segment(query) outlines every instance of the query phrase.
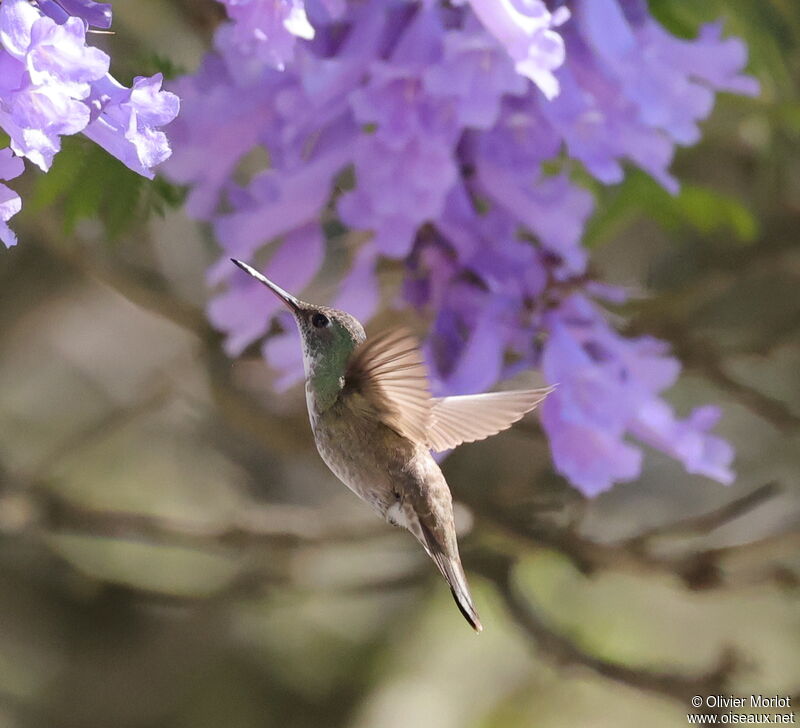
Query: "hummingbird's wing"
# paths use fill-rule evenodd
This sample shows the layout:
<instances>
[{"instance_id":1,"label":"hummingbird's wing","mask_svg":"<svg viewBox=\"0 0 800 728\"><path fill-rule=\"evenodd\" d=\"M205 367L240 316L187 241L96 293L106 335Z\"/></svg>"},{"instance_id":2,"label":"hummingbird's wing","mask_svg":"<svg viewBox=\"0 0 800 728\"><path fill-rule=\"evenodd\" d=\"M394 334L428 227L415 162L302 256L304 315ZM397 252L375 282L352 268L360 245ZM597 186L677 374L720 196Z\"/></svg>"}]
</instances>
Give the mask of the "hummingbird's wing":
<instances>
[{"instance_id":1,"label":"hummingbird's wing","mask_svg":"<svg viewBox=\"0 0 800 728\"><path fill-rule=\"evenodd\" d=\"M407 329L399 328L386 331L360 345L351 357L345 377L345 394L360 393L385 424L412 441L426 445L432 450L438 452L453 448L463 443L480 440L506 429L539 404L553 388L546 388L438 398L433 398L429 393L427 374L417 340Z\"/></svg>"},{"instance_id":2,"label":"hummingbird's wing","mask_svg":"<svg viewBox=\"0 0 800 728\"><path fill-rule=\"evenodd\" d=\"M532 410L552 391L552 387L538 389L500 392L432 399L432 403L426 441L431 450L439 452L453 448L463 443L480 440L506 429L528 412Z\"/></svg>"},{"instance_id":3,"label":"hummingbird's wing","mask_svg":"<svg viewBox=\"0 0 800 728\"><path fill-rule=\"evenodd\" d=\"M403 328L389 330L367 340L356 349L348 363L345 379L344 395L361 394L383 423L411 441L422 443L426 442L433 400L429 392L427 374L417 340L409 331Z\"/></svg>"}]
</instances>

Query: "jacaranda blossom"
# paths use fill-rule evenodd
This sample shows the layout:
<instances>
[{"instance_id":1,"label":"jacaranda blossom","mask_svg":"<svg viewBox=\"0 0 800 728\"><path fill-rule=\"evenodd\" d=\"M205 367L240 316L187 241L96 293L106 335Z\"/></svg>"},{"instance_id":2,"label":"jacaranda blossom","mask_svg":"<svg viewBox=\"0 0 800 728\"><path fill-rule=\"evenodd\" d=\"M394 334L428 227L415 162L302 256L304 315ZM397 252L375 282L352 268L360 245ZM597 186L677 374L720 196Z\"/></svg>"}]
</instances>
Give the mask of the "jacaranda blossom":
<instances>
[{"instance_id":1,"label":"jacaranda blossom","mask_svg":"<svg viewBox=\"0 0 800 728\"><path fill-rule=\"evenodd\" d=\"M109 75L109 56L102 51L86 44L87 25L106 28L110 23L110 5L83 0L42 1L33 4L25 0L3 0L0 4L0 128L10 137L10 149L18 158L26 158L46 172L61 147L61 137L82 132L94 140L132 169L148 177L153 177L152 168L168 157L170 150L166 137L158 128L172 121L178 111L178 99L171 93L160 90L161 77L137 78L132 89L124 88ZM9 200L3 213L4 223L22 204L17 196L12 207ZM8 246L13 238L8 231L2 238Z\"/></svg>"},{"instance_id":2,"label":"jacaranda blossom","mask_svg":"<svg viewBox=\"0 0 800 728\"><path fill-rule=\"evenodd\" d=\"M268 65L283 68L287 60L291 58L296 38L310 39L314 37L314 29L307 19L302 0L282 0L278 3L274 0L222 0L231 18L236 21L221 30L221 42L234 44L243 54L254 56Z\"/></svg>"},{"instance_id":3,"label":"jacaranda blossom","mask_svg":"<svg viewBox=\"0 0 800 728\"><path fill-rule=\"evenodd\" d=\"M88 101L93 109L92 119L83 132L87 136L131 169L148 178L154 177L154 168L170 156L170 149L166 134L158 128L169 123L177 115L179 107L178 97L171 93L162 91L162 76L157 74L150 78L136 77L131 88L124 87L108 75L94 84Z\"/></svg>"},{"instance_id":4,"label":"jacaranda blossom","mask_svg":"<svg viewBox=\"0 0 800 728\"><path fill-rule=\"evenodd\" d=\"M93 0L34 0L33 4L39 7L43 13L59 23L63 23L71 16L82 19L89 26L104 29L110 28L112 21L112 8L110 3L100 3Z\"/></svg>"},{"instance_id":5,"label":"jacaranda blossom","mask_svg":"<svg viewBox=\"0 0 800 728\"><path fill-rule=\"evenodd\" d=\"M49 169L54 155L60 150L60 135L79 133L89 124L91 109L84 101L91 92L91 84L105 77L109 67L109 59L106 54L85 44L86 25L78 18L67 18L63 26L43 15L25 0L5 0L0 6L0 99L0 125L11 138L11 148L17 155L26 157L43 170Z\"/></svg>"},{"instance_id":6,"label":"jacaranda blossom","mask_svg":"<svg viewBox=\"0 0 800 728\"><path fill-rule=\"evenodd\" d=\"M757 83L741 73L747 57L742 42L722 36L720 25L704 26L695 40L676 39L661 27L640 0L452 0L223 0L231 19L217 31L213 48L196 73L175 83L185 105L173 132L175 154L164 167L170 177L191 187L187 210L212 226L222 251L208 276L222 290L210 303L209 315L233 356L261 337L265 359L281 373L281 387L303 376L294 330L267 292L228 263L230 256L266 262L262 270L280 284L300 293L322 267L329 236L346 241L351 262L329 302L366 320L381 300L375 267L390 260L403 276L397 307L412 306L430 321L424 349L436 394L480 392L523 370L539 369L547 382L559 385L541 410L556 469L588 496L640 474L643 443L678 459L687 470L727 483L733 479L731 446L711 433L719 410L702 405L682 420L661 397L679 375L680 365L662 341L624 338L609 322L604 305L624 299L624 293L588 276L588 252L580 242L595 201L573 173L579 166L605 185L622 181L627 164L643 169L672 192L679 186L669 169L675 146L695 143L718 91L755 94ZM285 333L269 336L272 315L285 325Z\"/></svg>"},{"instance_id":7,"label":"jacaranda blossom","mask_svg":"<svg viewBox=\"0 0 800 728\"><path fill-rule=\"evenodd\" d=\"M0 239L6 247L11 247L17 244L17 237L7 224L9 219L14 215L19 212L22 206L21 198L4 184L0 184ZM20 175L24 168L24 162L18 157L14 156L9 148L0 150L0 180L10 180Z\"/></svg>"},{"instance_id":8,"label":"jacaranda blossom","mask_svg":"<svg viewBox=\"0 0 800 728\"><path fill-rule=\"evenodd\" d=\"M515 63L515 68L519 74L528 78L538 86L546 98L551 99L558 94L559 86L553 71L562 65L565 55L563 38L552 29L561 25L571 16L569 10L563 6L551 14L542 0L470 0L471 7L486 28L504 47Z\"/></svg>"}]
</instances>

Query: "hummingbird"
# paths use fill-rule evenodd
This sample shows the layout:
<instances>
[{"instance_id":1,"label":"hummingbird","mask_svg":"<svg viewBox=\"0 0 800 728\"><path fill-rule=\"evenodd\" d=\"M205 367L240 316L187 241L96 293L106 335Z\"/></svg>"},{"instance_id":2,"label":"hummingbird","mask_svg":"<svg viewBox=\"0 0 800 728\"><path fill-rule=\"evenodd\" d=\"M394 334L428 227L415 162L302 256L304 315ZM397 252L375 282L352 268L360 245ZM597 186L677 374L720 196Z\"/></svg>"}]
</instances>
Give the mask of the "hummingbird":
<instances>
[{"instance_id":1,"label":"hummingbird","mask_svg":"<svg viewBox=\"0 0 800 728\"><path fill-rule=\"evenodd\" d=\"M436 398L430 394L428 376L418 341L409 330L398 326L368 339L360 321L344 311L301 301L243 262L232 258L233 263L271 290L292 313L302 339L306 400L311 427L319 454L332 473L390 524L407 529L419 542L443 575L463 616L477 633L483 628L472 599L458 549L451 493L442 471L431 453L449 450L465 442L473 442L505 430L540 403L553 388L547 388Z\"/></svg>"}]
</instances>

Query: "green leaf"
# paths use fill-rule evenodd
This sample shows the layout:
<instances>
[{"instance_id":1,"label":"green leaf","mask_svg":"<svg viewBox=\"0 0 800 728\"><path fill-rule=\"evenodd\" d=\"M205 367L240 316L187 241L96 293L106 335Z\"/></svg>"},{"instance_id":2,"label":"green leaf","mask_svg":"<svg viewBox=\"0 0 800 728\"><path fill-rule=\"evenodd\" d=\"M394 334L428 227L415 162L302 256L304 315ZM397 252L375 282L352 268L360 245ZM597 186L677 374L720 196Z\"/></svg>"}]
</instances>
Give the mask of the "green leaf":
<instances>
[{"instance_id":1,"label":"green leaf","mask_svg":"<svg viewBox=\"0 0 800 728\"><path fill-rule=\"evenodd\" d=\"M142 63L138 66L140 69L138 75L150 76L160 72L166 80L171 80L187 73L186 68L167 57L156 53L151 53L144 58Z\"/></svg>"},{"instance_id":2,"label":"green leaf","mask_svg":"<svg viewBox=\"0 0 800 728\"><path fill-rule=\"evenodd\" d=\"M87 139L79 137L65 137L62 141L62 151L57 155L49 172L39 176L29 203L34 212L49 209L56 205L61 205L65 233L71 233L80 221L86 219L98 219L103 225L110 240L115 240L154 213L163 215L165 210L182 205L186 190L161 179L150 181L129 169L118 160Z\"/></svg>"},{"instance_id":3,"label":"green leaf","mask_svg":"<svg viewBox=\"0 0 800 728\"><path fill-rule=\"evenodd\" d=\"M697 3L689 4L674 0L650 0L649 5L650 11L654 18L672 34L682 38L694 38L697 33L698 18L695 9L691 6Z\"/></svg>"},{"instance_id":4,"label":"green leaf","mask_svg":"<svg viewBox=\"0 0 800 728\"><path fill-rule=\"evenodd\" d=\"M126 86L132 85L134 78L140 76L151 76L158 73L162 74L166 82L188 73L186 68L167 57L153 52L138 52L124 58L122 64L115 66L114 73L118 80Z\"/></svg>"},{"instance_id":5,"label":"green leaf","mask_svg":"<svg viewBox=\"0 0 800 728\"><path fill-rule=\"evenodd\" d=\"M627 169L625 179L619 185L604 187L593 180L591 187L597 197L596 212L589 220L583 242L589 247L595 247L611 240L623 229L637 218L647 216L655 218L658 223L665 226L675 226L676 215L673 209L674 198L650 176L636 168Z\"/></svg>"},{"instance_id":6,"label":"green leaf","mask_svg":"<svg viewBox=\"0 0 800 728\"><path fill-rule=\"evenodd\" d=\"M629 170L624 183L601 192L597 206L597 213L590 219L584 238L587 247L595 247L612 239L626 226L638 217L649 217L666 230L681 232L689 229L706 236L728 236L732 242L751 243L759 236L759 226L756 216L738 199L720 191L697 185L685 184L677 196L672 196L652 178L639 170Z\"/></svg>"},{"instance_id":7,"label":"green leaf","mask_svg":"<svg viewBox=\"0 0 800 728\"><path fill-rule=\"evenodd\" d=\"M676 201L680 216L680 221L702 233L707 234L731 232L734 239L742 243L749 243L755 240L759 232L758 221L751 211L735 198L710 188L691 185L685 185Z\"/></svg>"},{"instance_id":8,"label":"green leaf","mask_svg":"<svg viewBox=\"0 0 800 728\"><path fill-rule=\"evenodd\" d=\"M39 173L33 192L28 201L31 210L37 212L52 205L75 185L81 171L83 164L84 145L74 143L67 139L63 139L61 151L56 156L50 170L46 173Z\"/></svg>"}]
</instances>

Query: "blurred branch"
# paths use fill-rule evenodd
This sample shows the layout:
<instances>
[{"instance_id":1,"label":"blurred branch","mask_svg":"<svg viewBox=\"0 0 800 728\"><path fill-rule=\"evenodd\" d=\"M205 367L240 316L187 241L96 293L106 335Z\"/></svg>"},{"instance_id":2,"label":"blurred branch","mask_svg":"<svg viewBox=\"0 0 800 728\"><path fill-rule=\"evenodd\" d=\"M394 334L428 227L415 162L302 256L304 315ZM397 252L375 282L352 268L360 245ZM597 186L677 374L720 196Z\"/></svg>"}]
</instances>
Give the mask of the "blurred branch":
<instances>
[{"instance_id":1,"label":"blurred branch","mask_svg":"<svg viewBox=\"0 0 800 728\"><path fill-rule=\"evenodd\" d=\"M665 573L678 578L689 588L697 590L738 585L731 575L726 575L724 569L729 560L756 553L765 559L793 552L800 544L800 531L795 530L732 546L698 550L676 555L662 555L654 552L653 541L667 535L697 535L709 533L752 510L776 495L780 490L776 484L770 483L709 513L663 525L617 543L603 543L588 538L570 528L563 528L540 521L522 520L517 513L498 508L490 503L482 502L476 506L476 511L509 534L536 546L550 548L565 555L580 572L588 576L605 569L645 574ZM783 586L786 582L786 572L776 570L773 575Z\"/></svg>"},{"instance_id":2,"label":"blurred branch","mask_svg":"<svg viewBox=\"0 0 800 728\"><path fill-rule=\"evenodd\" d=\"M800 429L800 416L794 414L785 403L737 380L726 371L722 355L711 342L703 340L694 340L686 336L683 330L662 325L661 332L654 332L658 335L663 335L671 341L677 355L686 366L698 370L710 381L739 401L739 402L783 432Z\"/></svg>"},{"instance_id":3,"label":"blurred branch","mask_svg":"<svg viewBox=\"0 0 800 728\"><path fill-rule=\"evenodd\" d=\"M171 386L164 381L153 388L151 393L135 402L113 408L102 417L84 428L70 433L63 441L59 443L30 471L25 474L24 481L32 483L39 483L64 460L79 450L90 446L116 429L132 422L140 416L165 404L171 394Z\"/></svg>"},{"instance_id":4,"label":"blurred branch","mask_svg":"<svg viewBox=\"0 0 800 728\"><path fill-rule=\"evenodd\" d=\"M362 527L332 523L315 509L281 504L258 505L250 504L232 517L220 522L199 522L157 514L100 509L73 501L44 486L22 491L18 489L0 493L0 534L8 536L30 535L37 538L51 534L67 534L157 544L208 551L218 549L245 551L261 548L295 548L307 545L360 541L386 532L383 524L377 523ZM244 588L251 592L254 585L262 585L264 580L261 568L245 568L226 594Z\"/></svg>"},{"instance_id":5,"label":"blurred branch","mask_svg":"<svg viewBox=\"0 0 800 728\"><path fill-rule=\"evenodd\" d=\"M792 411L785 403L738 380L727 371L724 354L713 341L692 336L687 322L692 320L714 294L721 296L733 290L741 281L741 272L769 274L777 270L792 270L793 266L787 259L795 250L797 217L791 215L774 223L758 242L741 249L727 251L725 255L714 255L705 260L701 272L688 283L678 288L647 299L638 300L629 308L630 319L624 331L630 335L652 335L668 341L685 367L698 372L733 398L782 432L800 430L800 416ZM774 347L786 342L800 327L800 314L789 318L769 341L746 353L767 354Z\"/></svg>"},{"instance_id":6,"label":"blurred branch","mask_svg":"<svg viewBox=\"0 0 800 728\"><path fill-rule=\"evenodd\" d=\"M725 368L724 356L710 340L692 338L688 333L685 324L668 318L657 318L650 315L633 322L627 329L628 334L639 335L646 332L650 335L669 341L676 355L686 368L698 372L733 398L782 432L792 431L800 429L800 415L795 414L785 403L735 379Z\"/></svg>"},{"instance_id":7,"label":"blurred branch","mask_svg":"<svg viewBox=\"0 0 800 728\"><path fill-rule=\"evenodd\" d=\"M69 245L56 245L50 244L46 246L47 253L59 259L61 263L66 265L112 289L135 305L160 317L165 318L182 328L208 341L219 341L220 337L210 326L202 310L178 298L171 292L162 278L151 270L128 262L123 264L118 261L102 263L93 256L85 254L78 242L71 240Z\"/></svg>"},{"instance_id":8,"label":"blurred branch","mask_svg":"<svg viewBox=\"0 0 800 728\"><path fill-rule=\"evenodd\" d=\"M100 537L161 543L177 546L206 549L217 547L230 548L264 545L282 545L291 546L303 543L336 540L343 537L343 532L331 530L319 517L315 510L300 507L272 504L268 506L250 507L239 514L235 520L225 523L200 523L160 515L96 509L67 500L51 492L38 492L39 517L35 521L37 527L54 532L70 532ZM347 537L357 537L352 532Z\"/></svg>"},{"instance_id":9,"label":"blurred branch","mask_svg":"<svg viewBox=\"0 0 800 728\"><path fill-rule=\"evenodd\" d=\"M385 528L378 523L362 528L334 524L316 509L280 504L264 505L249 503L226 521L210 523L186 520L158 514L102 509L79 503L62 495L47 485L48 468L55 466L64 457L80 450L115 428L133 420L135 416L163 401L167 390L158 389L151 396L128 408L115 409L90 426L70 437L40 463L31 474L20 475L11 473L0 464L0 531L7 534L68 532L95 537L148 542L201 549L288 546L358 540L385 532Z\"/></svg>"},{"instance_id":10,"label":"blurred branch","mask_svg":"<svg viewBox=\"0 0 800 728\"><path fill-rule=\"evenodd\" d=\"M26 514L24 518L10 520L4 530L24 531L67 532L97 537L153 542L200 549L220 548L295 547L309 544L354 541L386 533L385 525L378 523L366 528L330 524L316 509L273 504L262 506L251 505L226 522L200 523L154 514L101 510L66 499L48 488L42 487L27 492L25 503L9 500L10 496L0 502L0 510ZM714 512L692 519L686 519L615 544L606 544L591 540L569 530L538 524L526 527L496 513L491 514L492 520L528 543L551 548L567 556L582 573L590 575L601 569L630 571L643 574L666 573L678 578L690 589L720 588L739 584L723 571L729 559L757 556L762 561L800 549L800 532L791 531L732 546L699 550L675 556L653 554L647 546L651 539L667 534L708 532L739 516L765 500L768 491L765 487ZM777 567L773 570L761 569L762 577L768 575L782 585L793 583L792 574Z\"/></svg>"},{"instance_id":11,"label":"blurred branch","mask_svg":"<svg viewBox=\"0 0 800 728\"><path fill-rule=\"evenodd\" d=\"M787 343L794 343L800 330L800 311L794 315L791 316L759 343L750 347L748 353L766 357L774 351Z\"/></svg>"},{"instance_id":12,"label":"blurred branch","mask_svg":"<svg viewBox=\"0 0 800 728\"><path fill-rule=\"evenodd\" d=\"M770 482L759 487L739 498L733 500L716 509L700 515L678 520L649 529L622 542L622 545L632 546L638 548L647 542L658 538L706 534L746 514L777 495L781 492L781 488L777 482Z\"/></svg>"},{"instance_id":13,"label":"blurred branch","mask_svg":"<svg viewBox=\"0 0 800 728\"><path fill-rule=\"evenodd\" d=\"M725 692L737 665L734 653L729 650L722 654L717 664L704 673L693 675L686 675L683 668L676 670L653 669L648 667L636 667L592 655L575 641L550 625L525 596L514 580L512 562L504 557L498 557L490 564L484 563L484 573L496 586L513 620L534 643L542 657L558 666L576 667L587 669L603 677L633 688L650 692L674 699L685 705L689 705L689 699L696 694L709 695Z\"/></svg>"},{"instance_id":14,"label":"blurred branch","mask_svg":"<svg viewBox=\"0 0 800 728\"><path fill-rule=\"evenodd\" d=\"M208 323L203 311L179 299L171 292L163 278L146 269L128 264L113 263L101 264L90 256L83 255L77 243L68 251L59 246L55 251L50 245L47 250L87 276L109 287L134 304L172 322L197 337L201 345L212 394L218 407L227 419L270 449L277 449L290 452L305 448L306 442L297 437L293 429L286 427L273 416L268 416L252 397L241 391L232 380L233 361L224 354L221 346L222 338Z\"/></svg>"}]
</instances>

